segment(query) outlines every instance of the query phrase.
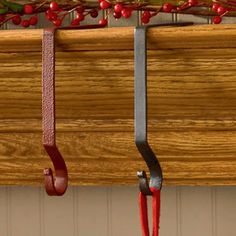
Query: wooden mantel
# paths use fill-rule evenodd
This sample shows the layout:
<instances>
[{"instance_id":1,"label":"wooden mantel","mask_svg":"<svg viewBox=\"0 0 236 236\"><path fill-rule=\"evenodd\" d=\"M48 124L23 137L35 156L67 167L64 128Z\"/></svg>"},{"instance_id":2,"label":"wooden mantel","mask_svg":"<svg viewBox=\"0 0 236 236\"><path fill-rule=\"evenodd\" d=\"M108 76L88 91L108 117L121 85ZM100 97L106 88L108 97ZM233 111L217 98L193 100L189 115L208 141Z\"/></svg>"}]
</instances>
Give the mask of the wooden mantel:
<instances>
[{"instance_id":1,"label":"wooden mantel","mask_svg":"<svg viewBox=\"0 0 236 236\"><path fill-rule=\"evenodd\" d=\"M148 60L149 70L148 74L149 118L150 143L159 157L164 173L165 185L236 185L236 25L222 25L218 26L206 25L200 26L153 28L148 33L149 49ZM58 146L67 162L70 178L70 185L137 184L136 171L146 167L134 144L133 131L133 32L134 28L111 28L92 30L62 30L57 33L57 75L56 80L57 118L57 136ZM16 30L12 31L0 31L0 174L0 184L29 185L38 185L43 183L42 169L51 165L49 159L43 149L41 143L41 50L42 30Z\"/></svg>"}]
</instances>

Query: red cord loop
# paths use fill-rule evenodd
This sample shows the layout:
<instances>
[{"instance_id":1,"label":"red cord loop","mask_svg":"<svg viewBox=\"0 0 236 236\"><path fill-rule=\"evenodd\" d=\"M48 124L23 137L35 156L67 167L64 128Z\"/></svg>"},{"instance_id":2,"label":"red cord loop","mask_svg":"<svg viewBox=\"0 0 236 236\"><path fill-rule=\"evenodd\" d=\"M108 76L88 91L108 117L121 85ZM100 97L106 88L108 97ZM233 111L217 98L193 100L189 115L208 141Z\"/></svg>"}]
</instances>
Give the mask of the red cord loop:
<instances>
[{"instance_id":1,"label":"red cord loop","mask_svg":"<svg viewBox=\"0 0 236 236\"><path fill-rule=\"evenodd\" d=\"M152 236L159 236L159 231L160 211L160 194L161 190L160 189L150 188L152 192L152 207L153 227L153 231ZM147 200L147 196L140 192L139 195L140 216L142 231L142 236L150 236L148 222L148 215Z\"/></svg>"}]
</instances>

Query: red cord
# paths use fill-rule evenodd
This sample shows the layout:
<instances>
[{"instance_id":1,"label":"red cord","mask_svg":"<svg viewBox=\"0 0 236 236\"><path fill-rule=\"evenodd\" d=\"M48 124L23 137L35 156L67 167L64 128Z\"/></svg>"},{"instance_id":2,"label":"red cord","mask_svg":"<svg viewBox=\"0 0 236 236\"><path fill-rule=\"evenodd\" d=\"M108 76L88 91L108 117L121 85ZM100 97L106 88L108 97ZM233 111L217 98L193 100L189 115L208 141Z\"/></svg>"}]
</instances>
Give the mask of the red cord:
<instances>
[{"instance_id":1,"label":"red cord","mask_svg":"<svg viewBox=\"0 0 236 236\"><path fill-rule=\"evenodd\" d=\"M147 203L147 199L146 195L145 195L140 192L139 195L140 214L141 225L142 231L142 235L145 236L149 236L148 218Z\"/></svg>"},{"instance_id":2,"label":"red cord","mask_svg":"<svg viewBox=\"0 0 236 236\"><path fill-rule=\"evenodd\" d=\"M152 194L152 206L153 224L153 232L152 236L159 236L159 230L160 212L160 189L151 188ZM142 236L149 236L148 216L147 201L147 196L143 194L140 191L139 196L140 213L142 232Z\"/></svg>"}]
</instances>

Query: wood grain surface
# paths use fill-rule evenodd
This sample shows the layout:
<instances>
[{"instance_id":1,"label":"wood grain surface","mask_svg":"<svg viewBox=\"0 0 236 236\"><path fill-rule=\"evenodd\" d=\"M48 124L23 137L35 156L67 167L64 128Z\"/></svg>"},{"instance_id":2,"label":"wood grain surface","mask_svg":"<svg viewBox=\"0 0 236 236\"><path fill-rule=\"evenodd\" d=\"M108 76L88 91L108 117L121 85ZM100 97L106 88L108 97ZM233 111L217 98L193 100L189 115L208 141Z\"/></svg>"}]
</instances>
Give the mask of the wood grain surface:
<instances>
[{"instance_id":1,"label":"wood grain surface","mask_svg":"<svg viewBox=\"0 0 236 236\"><path fill-rule=\"evenodd\" d=\"M164 171L165 185L229 185L236 184L236 79L236 25L215 26L206 25L200 26L152 28L148 34L148 60L149 140L160 159ZM75 31L62 30L57 33L56 90L58 146L65 158L69 171L71 185L120 185L137 183L136 170L146 167L134 145L133 130L133 99L134 95L133 48L133 28L123 28ZM15 30L13 31L0 31L0 63L1 67L0 80L0 184L38 185L43 183L42 169L51 165L42 147L41 140L41 46L42 30Z\"/></svg>"}]
</instances>

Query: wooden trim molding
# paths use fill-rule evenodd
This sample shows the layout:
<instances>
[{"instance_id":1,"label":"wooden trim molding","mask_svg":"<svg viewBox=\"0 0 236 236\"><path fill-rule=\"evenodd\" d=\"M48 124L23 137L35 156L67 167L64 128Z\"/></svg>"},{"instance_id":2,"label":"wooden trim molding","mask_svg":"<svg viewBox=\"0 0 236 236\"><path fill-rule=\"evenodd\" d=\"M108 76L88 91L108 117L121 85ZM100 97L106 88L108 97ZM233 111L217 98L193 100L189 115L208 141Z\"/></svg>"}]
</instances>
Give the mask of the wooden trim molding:
<instances>
[{"instance_id":1,"label":"wooden trim molding","mask_svg":"<svg viewBox=\"0 0 236 236\"><path fill-rule=\"evenodd\" d=\"M159 157L163 169L165 185L236 185L236 31L236 25L200 26L153 28L148 32L148 82L150 143ZM115 185L137 184L136 171L140 169L147 169L134 144L133 121L134 74L133 69L133 27L89 30L62 30L57 32L56 93L57 121L57 135L58 145L67 163L71 185ZM0 31L0 171L0 184L19 185L43 185L43 169L51 164L42 147L41 118L41 50L42 30L13 30L11 31Z\"/></svg>"}]
</instances>

